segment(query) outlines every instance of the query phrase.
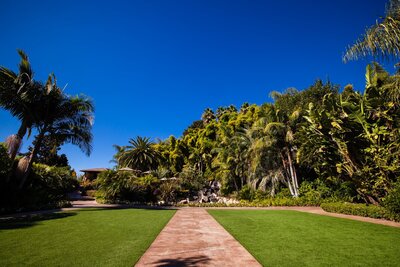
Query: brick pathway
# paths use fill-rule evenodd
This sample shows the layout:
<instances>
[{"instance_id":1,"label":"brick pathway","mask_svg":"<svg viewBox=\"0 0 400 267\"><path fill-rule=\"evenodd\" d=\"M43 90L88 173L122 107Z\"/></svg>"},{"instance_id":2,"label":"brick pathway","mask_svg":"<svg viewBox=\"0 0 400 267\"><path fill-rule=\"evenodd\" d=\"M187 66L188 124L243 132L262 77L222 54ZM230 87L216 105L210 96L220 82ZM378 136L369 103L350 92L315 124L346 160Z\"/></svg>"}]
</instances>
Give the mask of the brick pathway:
<instances>
[{"instance_id":1,"label":"brick pathway","mask_svg":"<svg viewBox=\"0 0 400 267\"><path fill-rule=\"evenodd\" d=\"M248 251L243 248L224 228L217 223L213 217L209 215L205 209L201 208L182 208L176 212L174 216L158 236L136 265L137 267L146 266L210 266L261 266Z\"/></svg>"}]
</instances>

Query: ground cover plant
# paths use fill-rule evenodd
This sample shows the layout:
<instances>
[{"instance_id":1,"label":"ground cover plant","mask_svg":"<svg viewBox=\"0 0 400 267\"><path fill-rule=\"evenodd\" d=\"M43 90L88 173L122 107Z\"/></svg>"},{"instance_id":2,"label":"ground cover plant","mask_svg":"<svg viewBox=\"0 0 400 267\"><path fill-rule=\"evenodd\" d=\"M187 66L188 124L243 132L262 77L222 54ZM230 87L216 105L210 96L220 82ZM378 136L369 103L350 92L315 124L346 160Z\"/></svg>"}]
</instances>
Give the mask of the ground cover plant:
<instances>
[{"instance_id":1,"label":"ground cover plant","mask_svg":"<svg viewBox=\"0 0 400 267\"><path fill-rule=\"evenodd\" d=\"M391 227L356 221L293 211L266 211L260 210L254 211L242 210L238 211L228 210L207 210L211 215L229 232L264 266L398 266L398 255L400 255L400 229Z\"/></svg>"},{"instance_id":2,"label":"ground cover plant","mask_svg":"<svg viewBox=\"0 0 400 267\"><path fill-rule=\"evenodd\" d=\"M15 219L11 221L0 220L0 266L133 266L176 211L169 210L124 209L112 210L90 209L71 212L66 212L41 215L28 219Z\"/></svg>"}]
</instances>

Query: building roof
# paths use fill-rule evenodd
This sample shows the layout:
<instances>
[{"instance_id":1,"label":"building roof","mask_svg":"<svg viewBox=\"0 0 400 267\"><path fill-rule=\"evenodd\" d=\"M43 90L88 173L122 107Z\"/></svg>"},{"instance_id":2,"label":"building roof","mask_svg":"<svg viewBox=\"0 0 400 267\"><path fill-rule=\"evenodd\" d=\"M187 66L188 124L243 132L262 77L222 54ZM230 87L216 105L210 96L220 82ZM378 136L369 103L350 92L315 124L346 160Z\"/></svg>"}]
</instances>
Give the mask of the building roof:
<instances>
[{"instance_id":1,"label":"building roof","mask_svg":"<svg viewBox=\"0 0 400 267\"><path fill-rule=\"evenodd\" d=\"M107 169L109 168L93 168L89 169L84 169L79 171L84 172L94 172L99 173L105 171L109 170Z\"/></svg>"}]
</instances>

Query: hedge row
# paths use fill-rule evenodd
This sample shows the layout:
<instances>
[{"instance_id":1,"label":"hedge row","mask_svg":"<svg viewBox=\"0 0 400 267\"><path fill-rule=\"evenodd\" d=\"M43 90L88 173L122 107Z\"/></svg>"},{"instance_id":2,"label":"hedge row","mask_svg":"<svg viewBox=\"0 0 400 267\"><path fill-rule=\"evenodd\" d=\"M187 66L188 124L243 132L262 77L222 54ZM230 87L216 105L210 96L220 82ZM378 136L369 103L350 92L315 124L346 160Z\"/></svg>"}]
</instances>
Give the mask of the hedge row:
<instances>
[{"instance_id":1,"label":"hedge row","mask_svg":"<svg viewBox=\"0 0 400 267\"><path fill-rule=\"evenodd\" d=\"M373 218L381 219L385 219L395 221L400 221L400 214L395 214L390 212L386 209L382 207L373 205L359 204L350 203L344 202L338 202L334 203L322 203L320 206L322 209L328 212L341 213L350 215L354 215Z\"/></svg>"},{"instance_id":2,"label":"hedge row","mask_svg":"<svg viewBox=\"0 0 400 267\"><path fill-rule=\"evenodd\" d=\"M285 197L286 198L281 197L277 198L268 198L260 200L249 201L243 200L237 203L200 203L194 202L187 204L178 204L178 206L201 207L263 207L286 206L319 206L323 202L328 201L326 202L333 201L329 199L321 200L323 199L316 200L312 200L300 197L299 198Z\"/></svg>"}]
</instances>

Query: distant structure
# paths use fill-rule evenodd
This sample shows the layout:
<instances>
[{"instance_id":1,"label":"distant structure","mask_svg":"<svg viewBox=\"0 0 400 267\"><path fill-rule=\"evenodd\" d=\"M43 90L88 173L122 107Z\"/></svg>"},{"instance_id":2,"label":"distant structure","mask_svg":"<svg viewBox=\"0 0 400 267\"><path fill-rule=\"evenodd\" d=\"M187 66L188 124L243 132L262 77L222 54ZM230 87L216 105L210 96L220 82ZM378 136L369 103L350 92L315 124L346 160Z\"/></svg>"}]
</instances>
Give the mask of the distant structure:
<instances>
[{"instance_id":1,"label":"distant structure","mask_svg":"<svg viewBox=\"0 0 400 267\"><path fill-rule=\"evenodd\" d=\"M99 173L109 170L110 169L104 168L93 168L89 169L79 170L84 173L82 181L92 181L96 179Z\"/></svg>"}]
</instances>

